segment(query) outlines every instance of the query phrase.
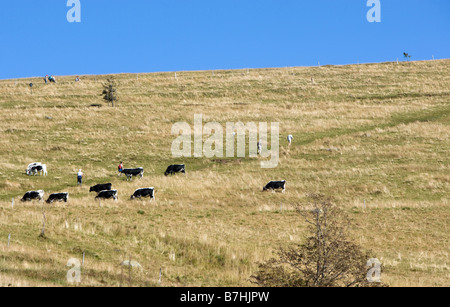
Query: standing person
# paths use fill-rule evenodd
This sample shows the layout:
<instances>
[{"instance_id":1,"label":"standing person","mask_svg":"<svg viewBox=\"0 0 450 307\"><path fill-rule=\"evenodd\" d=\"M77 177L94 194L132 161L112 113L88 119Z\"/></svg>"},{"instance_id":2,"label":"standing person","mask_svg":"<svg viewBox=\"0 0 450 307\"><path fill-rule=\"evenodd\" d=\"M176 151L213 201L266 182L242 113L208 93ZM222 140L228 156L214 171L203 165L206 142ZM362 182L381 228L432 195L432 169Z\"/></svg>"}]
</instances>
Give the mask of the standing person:
<instances>
[{"instance_id":1,"label":"standing person","mask_svg":"<svg viewBox=\"0 0 450 307\"><path fill-rule=\"evenodd\" d=\"M121 161L118 167L119 176L120 176L123 170L123 162Z\"/></svg>"},{"instance_id":2,"label":"standing person","mask_svg":"<svg viewBox=\"0 0 450 307\"><path fill-rule=\"evenodd\" d=\"M287 138L289 145L290 146L291 145L294 138L292 135L289 135Z\"/></svg>"},{"instance_id":3,"label":"standing person","mask_svg":"<svg viewBox=\"0 0 450 307\"><path fill-rule=\"evenodd\" d=\"M262 149L262 143L261 139L260 139L257 144L257 154L260 155L261 155Z\"/></svg>"},{"instance_id":4,"label":"standing person","mask_svg":"<svg viewBox=\"0 0 450 307\"><path fill-rule=\"evenodd\" d=\"M47 85L48 76L47 74L44 78L45 85L46 83Z\"/></svg>"},{"instance_id":5,"label":"standing person","mask_svg":"<svg viewBox=\"0 0 450 307\"><path fill-rule=\"evenodd\" d=\"M82 185L82 180L83 174L81 169L80 169L77 174L77 185L83 186Z\"/></svg>"}]
</instances>

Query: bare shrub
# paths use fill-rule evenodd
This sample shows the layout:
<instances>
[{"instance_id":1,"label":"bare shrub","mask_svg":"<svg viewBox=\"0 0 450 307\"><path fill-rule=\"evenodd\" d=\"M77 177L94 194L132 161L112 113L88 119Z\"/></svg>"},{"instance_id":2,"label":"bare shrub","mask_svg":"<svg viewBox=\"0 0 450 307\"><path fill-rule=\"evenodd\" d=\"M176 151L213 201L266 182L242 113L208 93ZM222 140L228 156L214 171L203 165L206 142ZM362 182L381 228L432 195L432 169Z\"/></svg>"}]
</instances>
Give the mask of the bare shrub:
<instances>
[{"instance_id":1,"label":"bare shrub","mask_svg":"<svg viewBox=\"0 0 450 307\"><path fill-rule=\"evenodd\" d=\"M252 282L264 287L352 287L385 286L381 283L369 283L367 279L368 268L367 261L372 258L370 251L365 251L359 246L348 239L349 218L327 198L321 195L311 195L312 203L307 206L297 206L297 211L305 220L308 224L308 235L304 243L285 249L279 249L277 258L273 258L266 262L259 265L257 273L250 278Z\"/></svg>"}]
</instances>

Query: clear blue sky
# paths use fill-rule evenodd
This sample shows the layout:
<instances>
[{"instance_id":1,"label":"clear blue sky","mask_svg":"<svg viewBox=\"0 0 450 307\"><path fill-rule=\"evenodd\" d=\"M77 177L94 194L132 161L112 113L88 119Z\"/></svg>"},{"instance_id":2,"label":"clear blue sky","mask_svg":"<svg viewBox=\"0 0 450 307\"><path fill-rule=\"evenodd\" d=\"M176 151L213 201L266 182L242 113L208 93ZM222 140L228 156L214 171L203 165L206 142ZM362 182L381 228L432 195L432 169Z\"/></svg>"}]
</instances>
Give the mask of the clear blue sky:
<instances>
[{"instance_id":1,"label":"clear blue sky","mask_svg":"<svg viewBox=\"0 0 450 307\"><path fill-rule=\"evenodd\" d=\"M402 57L403 52L409 52L414 60L428 60L432 58L450 58L450 0L381 0L381 23L369 23L365 17L369 9L366 0L132 0L81 0L81 23L69 23L66 18L69 8L66 0L0 0L0 79L39 76L48 74L63 75L104 74L111 73L250 68L295 66L310 66L320 64L341 64L392 61Z\"/></svg>"}]
</instances>

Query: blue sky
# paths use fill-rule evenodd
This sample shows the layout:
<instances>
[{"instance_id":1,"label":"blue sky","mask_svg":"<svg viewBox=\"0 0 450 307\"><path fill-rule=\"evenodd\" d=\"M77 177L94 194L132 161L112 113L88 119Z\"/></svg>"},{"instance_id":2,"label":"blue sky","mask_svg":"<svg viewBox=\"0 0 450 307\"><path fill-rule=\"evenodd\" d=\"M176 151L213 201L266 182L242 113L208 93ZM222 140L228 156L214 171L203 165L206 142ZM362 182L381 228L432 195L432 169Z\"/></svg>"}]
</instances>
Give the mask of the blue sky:
<instances>
[{"instance_id":1,"label":"blue sky","mask_svg":"<svg viewBox=\"0 0 450 307\"><path fill-rule=\"evenodd\" d=\"M42 76L47 74L62 75L105 74L111 73L252 68L296 66L310 66L320 64L342 64L393 61L402 57L403 52L409 52L414 60L428 60L432 58L450 58L450 0L381 0L381 23L368 23L366 16L368 11L367 0L213 0L81 0L81 23L68 23L66 16L68 11L67 0L1 0L0 5L0 79Z\"/></svg>"}]
</instances>

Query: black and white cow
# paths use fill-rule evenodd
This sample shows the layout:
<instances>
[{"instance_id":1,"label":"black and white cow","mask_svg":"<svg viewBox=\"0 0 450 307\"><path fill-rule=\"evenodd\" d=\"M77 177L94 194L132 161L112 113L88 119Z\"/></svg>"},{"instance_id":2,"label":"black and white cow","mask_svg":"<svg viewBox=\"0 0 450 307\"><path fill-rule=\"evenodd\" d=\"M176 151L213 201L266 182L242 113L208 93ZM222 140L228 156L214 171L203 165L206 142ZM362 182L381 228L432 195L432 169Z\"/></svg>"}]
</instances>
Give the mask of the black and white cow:
<instances>
[{"instance_id":1,"label":"black and white cow","mask_svg":"<svg viewBox=\"0 0 450 307\"><path fill-rule=\"evenodd\" d=\"M35 163L30 163L27 167L26 172L28 176L30 173L31 168L39 165L43 165L42 164L41 162L33 162Z\"/></svg>"},{"instance_id":2,"label":"black and white cow","mask_svg":"<svg viewBox=\"0 0 450 307\"><path fill-rule=\"evenodd\" d=\"M95 199L111 199L117 200L118 196L117 194L117 190L107 190L103 191L100 191Z\"/></svg>"},{"instance_id":3,"label":"black and white cow","mask_svg":"<svg viewBox=\"0 0 450 307\"><path fill-rule=\"evenodd\" d=\"M88 192L94 192L98 193L102 191L109 190L113 189L112 188L112 184L110 183L106 183L108 184L98 184L94 186L90 187L90 191Z\"/></svg>"},{"instance_id":4,"label":"black and white cow","mask_svg":"<svg viewBox=\"0 0 450 307\"><path fill-rule=\"evenodd\" d=\"M272 191L281 190L284 194L286 187L286 181L284 180L282 181L272 181L267 184L263 189L263 191L272 190Z\"/></svg>"},{"instance_id":5,"label":"black and white cow","mask_svg":"<svg viewBox=\"0 0 450 307\"><path fill-rule=\"evenodd\" d=\"M143 176L144 170L141 166L141 168L129 169L125 169L121 172L126 175L127 179L127 181L130 180L132 180L132 177L140 176L138 177L142 178Z\"/></svg>"},{"instance_id":6,"label":"black and white cow","mask_svg":"<svg viewBox=\"0 0 450 307\"><path fill-rule=\"evenodd\" d=\"M136 198L144 198L149 197L151 202L152 199L155 199L155 192L154 187L149 187L151 188L145 188L137 189L131 197L130 199L132 200Z\"/></svg>"},{"instance_id":7,"label":"black and white cow","mask_svg":"<svg viewBox=\"0 0 450 307\"><path fill-rule=\"evenodd\" d=\"M170 165L166 170L164 174L166 175L164 176L172 175L176 173L181 173L185 174L185 166L184 164L181 164L177 165Z\"/></svg>"},{"instance_id":8,"label":"black and white cow","mask_svg":"<svg viewBox=\"0 0 450 307\"><path fill-rule=\"evenodd\" d=\"M46 202L49 203L53 203L55 201L63 202L68 203L69 193L65 192L66 193L55 193L50 195Z\"/></svg>"},{"instance_id":9,"label":"black and white cow","mask_svg":"<svg viewBox=\"0 0 450 307\"><path fill-rule=\"evenodd\" d=\"M47 169L46 165L38 162L36 162L31 164L27 167L26 174L29 176L33 175L35 176L41 174L44 176L47 176Z\"/></svg>"},{"instance_id":10,"label":"black and white cow","mask_svg":"<svg viewBox=\"0 0 450 307\"><path fill-rule=\"evenodd\" d=\"M23 202L29 201L36 200L42 201L44 198L44 192L43 190L39 190L37 191L30 191L26 192L21 200Z\"/></svg>"}]
</instances>

